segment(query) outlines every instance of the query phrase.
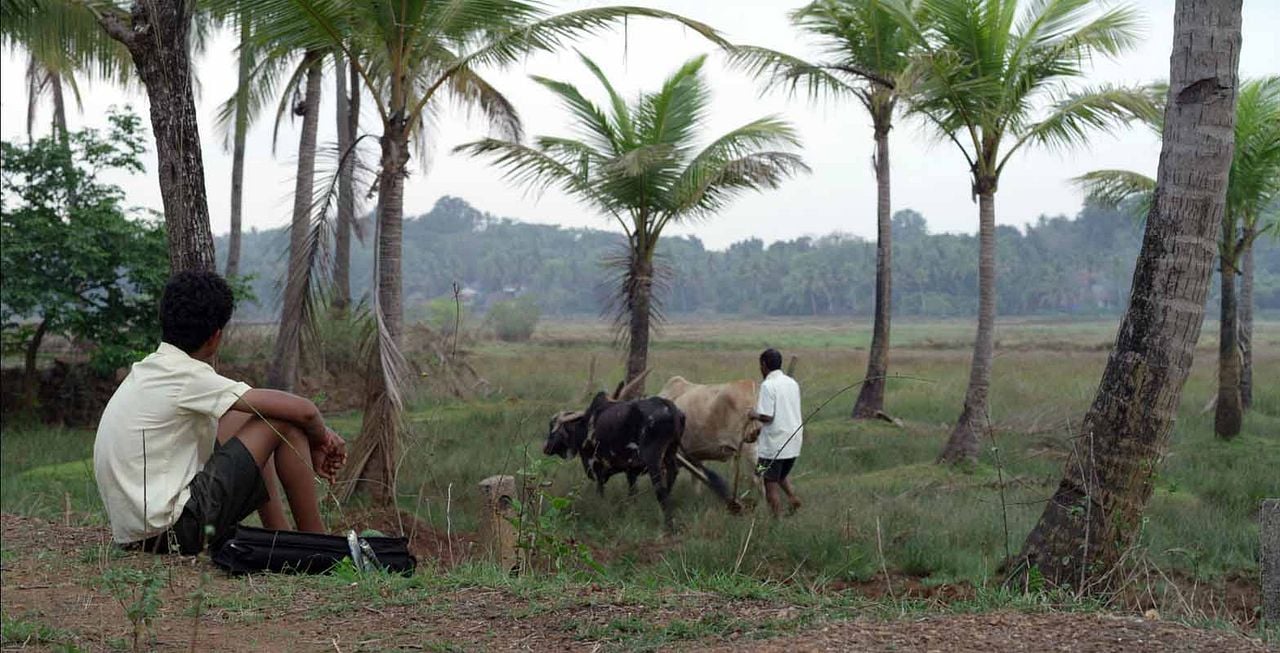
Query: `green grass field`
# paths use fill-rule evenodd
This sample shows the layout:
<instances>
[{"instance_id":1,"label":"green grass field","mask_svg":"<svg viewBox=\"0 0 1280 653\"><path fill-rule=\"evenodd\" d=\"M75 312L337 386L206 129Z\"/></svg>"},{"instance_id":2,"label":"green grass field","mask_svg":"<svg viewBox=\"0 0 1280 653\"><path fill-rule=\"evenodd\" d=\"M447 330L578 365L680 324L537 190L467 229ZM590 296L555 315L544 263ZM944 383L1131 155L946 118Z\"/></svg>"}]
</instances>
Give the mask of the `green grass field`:
<instances>
[{"instance_id":1,"label":"green grass field","mask_svg":"<svg viewBox=\"0 0 1280 653\"><path fill-rule=\"evenodd\" d=\"M642 587L730 585L736 588L782 583L816 591L874 582L885 573L925 586L960 583L981 588L998 584L1002 559L1016 551L1058 482L1072 432L1088 405L1103 369L1115 323L1027 321L1001 323L992 392L994 438L984 442L982 460L975 469L955 470L932 464L959 410L965 386L972 326L962 322L896 323L891 368L887 411L905 421L905 427L848 421L854 390L822 403L863 373L867 326L832 321L684 322L666 326L652 351L651 393L671 374L706 383L754 376L759 349L772 345L797 356L806 412L815 411L793 479L806 504L798 516L774 522L762 505L745 516L731 516L684 474L674 493L679 534L666 537L647 481L629 498L622 478L615 479L602 500L575 461L539 463L548 418L556 411L583 407L589 360L598 357L598 386L613 386L621 374L621 356L610 347L611 332L595 322L543 323L533 342L518 345L483 341L472 346L472 363L497 391L493 397L466 403L416 391L408 409L409 435L400 469L399 505L439 531L474 532L481 509L476 485L482 478L537 466L550 482L547 493L572 498L572 514L559 528L588 547L611 580ZM1241 436L1227 443L1213 437L1211 413L1201 412L1214 389L1216 326L1207 324L1140 540L1140 557L1151 569L1210 590L1257 576L1258 536L1255 514L1259 499L1280 493L1280 323L1270 322L1256 330L1255 402ZM4 512L91 523L104 521L89 465L93 434L87 431L4 427L0 474ZM331 424L350 438L359 432L359 414L330 414ZM360 506L328 507L332 527L341 527L346 513Z\"/></svg>"}]
</instances>

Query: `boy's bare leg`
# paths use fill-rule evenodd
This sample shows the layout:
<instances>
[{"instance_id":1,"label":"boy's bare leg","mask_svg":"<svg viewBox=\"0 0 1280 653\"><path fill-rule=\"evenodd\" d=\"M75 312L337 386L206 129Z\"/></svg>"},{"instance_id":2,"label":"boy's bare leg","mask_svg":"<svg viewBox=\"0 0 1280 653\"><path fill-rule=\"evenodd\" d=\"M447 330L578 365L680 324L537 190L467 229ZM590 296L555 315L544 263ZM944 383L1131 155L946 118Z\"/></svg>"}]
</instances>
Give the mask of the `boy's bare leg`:
<instances>
[{"instance_id":1,"label":"boy's bare leg","mask_svg":"<svg viewBox=\"0 0 1280 653\"><path fill-rule=\"evenodd\" d=\"M324 526L320 515L311 462L311 447L306 435L294 425L278 421L269 422L255 417L249 420L235 436L248 448L266 477L266 469L272 461L274 453L274 467L282 484L298 531L323 532Z\"/></svg>"},{"instance_id":2,"label":"boy's bare leg","mask_svg":"<svg viewBox=\"0 0 1280 653\"><path fill-rule=\"evenodd\" d=\"M268 492L268 500L258 507L258 514L264 528L279 530L288 529L289 525L284 512L274 461L273 459L269 464L261 467L263 480ZM230 411L219 420L217 435L219 443L224 444L242 430L248 422L256 417L252 414L235 411Z\"/></svg>"},{"instance_id":3,"label":"boy's bare leg","mask_svg":"<svg viewBox=\"0 0 1280 653\"><path fill-rule=\"evenodd\" d=\"M279 483L277 479L275 460L277 456L273 455L266 465L262 467L262 476L268 492L268 500L258 507L258 513L264 528L279 530L288 529L289 524L285 516Z\"/></svg>"},{"instance_id":4,"label":"boy's bare leg","mask_svg":"<svg viewBox=\"0 0 1280 653\"><path fill-rule=\"evenodd\" d=\"M782 489L785 493L790 503L790 511L793 513L797 511L802 507L802 503L796 494L788 476L788 478L783 478L780 484Z\"/></svg>"},{"instance_id":5,"label":"boy's bare leg","mask_svg":"<svg viewBox=\"0 0 1280 653\"><path fill-rule=\"evenodd\" d=\"M781 505L781 499L779 495L779 483L766 480L764 484L765 488L765 495L771 511L774 517L780 517L782 508Z\"/></svg>"}]
</instances>

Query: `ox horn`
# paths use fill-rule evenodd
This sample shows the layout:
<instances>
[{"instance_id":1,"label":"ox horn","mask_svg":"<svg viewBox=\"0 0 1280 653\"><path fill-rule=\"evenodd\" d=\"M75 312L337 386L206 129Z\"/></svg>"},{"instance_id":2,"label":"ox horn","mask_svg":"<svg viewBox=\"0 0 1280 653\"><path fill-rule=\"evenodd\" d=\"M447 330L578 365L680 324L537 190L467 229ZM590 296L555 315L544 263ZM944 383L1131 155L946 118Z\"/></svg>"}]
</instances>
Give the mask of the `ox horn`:
<instances>
[{"instance_id":1,"label":"ox horn","mask_svg":"<svg viewBox=\"0 0 1280 653\"><path fill-rule=\"evenodd\" d=\"M619 400L627 395L636 387L643 382L651 371L651 367L643 371L630 381L620 385L612 397L613 400Z\"/></svg>"}]
</instances>

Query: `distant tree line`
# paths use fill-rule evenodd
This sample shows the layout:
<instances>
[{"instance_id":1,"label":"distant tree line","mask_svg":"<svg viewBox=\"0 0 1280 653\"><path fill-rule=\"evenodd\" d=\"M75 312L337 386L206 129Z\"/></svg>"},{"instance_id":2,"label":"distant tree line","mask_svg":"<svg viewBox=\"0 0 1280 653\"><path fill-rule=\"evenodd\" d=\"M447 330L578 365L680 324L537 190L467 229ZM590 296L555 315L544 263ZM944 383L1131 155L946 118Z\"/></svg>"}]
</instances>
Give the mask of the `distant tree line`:
<instances>
[{"instance_id":1,"label":"distant tree line","mask_svg":"<svg viewBox=\"0 0 1280 653\"><path fill-rule=\"evenodd\" d=\"M593 315L602 312L610 298L612 271L604 262L624 252L622 235L594 229L575 229L521 222L484 213L457 197L444 197L426 214L405 221L404 295L408 319L424 319L429 300L452 295L454 283L474 291L480 309L497 298L528 296L548 315ZM740 241L723 250L708 250L698 238L670 237L659 246L659 296L664 313L787 316L870 315L874 300L875 243L857 236L831 235L766 243L759 239ZM999 226L998 301L1001 315L1113 315L1124 309L1142 230L1129 210L1086 204L1075 218L1043 216L1022 228ZM925 216L908 208L893 215L895 315L949 318L974 315L977 305L977 237L969 234L931 233ZM251 276L257 302L245 305L238 315L249 320L275 320L286 262L288 235L283 229L246 232L241 255L241 273ZM1280 249L1272 238L1258 243L1256 302L1261 311L1280 310ZM355 244L352 255L352 293L356 299L367 295L373 258L367 242Z\"/></svg>"}]
</instances>

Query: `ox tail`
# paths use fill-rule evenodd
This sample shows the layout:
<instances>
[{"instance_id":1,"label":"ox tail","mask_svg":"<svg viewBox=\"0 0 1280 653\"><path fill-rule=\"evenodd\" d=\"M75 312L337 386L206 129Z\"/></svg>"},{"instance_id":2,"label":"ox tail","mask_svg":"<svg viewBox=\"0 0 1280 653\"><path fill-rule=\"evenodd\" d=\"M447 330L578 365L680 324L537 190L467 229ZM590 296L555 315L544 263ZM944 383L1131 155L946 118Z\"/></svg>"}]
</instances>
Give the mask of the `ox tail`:
<instances>
[{"instance_id":1,"label":"ox tail","mask_svg":"<svg viewBox=\"0 0 1280 653\"><path fill-rule=\"evenodd\" d=\"M689 458L683 450L677 450L676 457L677 462L699 480L711 488L719 498L732 506L734 502L734 498L724 479L710 469L706 467L699 461Z\"/></svg>"}]
</instances>

